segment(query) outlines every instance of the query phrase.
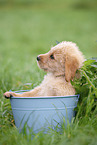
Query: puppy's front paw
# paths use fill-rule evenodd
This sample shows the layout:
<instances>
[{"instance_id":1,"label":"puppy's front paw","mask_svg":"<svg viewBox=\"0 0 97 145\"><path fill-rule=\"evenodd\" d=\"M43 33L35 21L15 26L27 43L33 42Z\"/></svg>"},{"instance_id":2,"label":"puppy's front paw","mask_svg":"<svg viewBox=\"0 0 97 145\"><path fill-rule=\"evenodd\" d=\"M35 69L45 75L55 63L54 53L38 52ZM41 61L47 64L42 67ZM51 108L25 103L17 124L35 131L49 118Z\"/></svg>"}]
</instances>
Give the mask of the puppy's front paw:
<instances>
[{"instance_id":1,"label":"puppy's front paw","mask_svg":"<svg viewBox=\"0 0 97 145\"><path fill-rule=\"evenodd\" d=\"M4 95L5 98L10 98L12 96L11 92L5 92Z\"/></svg>"}]
</instances>

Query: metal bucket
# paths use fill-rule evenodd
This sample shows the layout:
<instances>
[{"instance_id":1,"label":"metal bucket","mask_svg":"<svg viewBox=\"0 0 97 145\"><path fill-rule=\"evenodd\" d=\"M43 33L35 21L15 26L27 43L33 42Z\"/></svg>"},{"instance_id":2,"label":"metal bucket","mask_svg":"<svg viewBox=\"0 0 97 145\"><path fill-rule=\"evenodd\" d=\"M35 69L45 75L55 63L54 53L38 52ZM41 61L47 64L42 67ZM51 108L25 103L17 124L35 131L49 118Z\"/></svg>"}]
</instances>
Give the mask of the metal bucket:
<instances>
[{"instance_id":1,"label":"metal bucket","mask_svg":"<svg viewBox=\"0 0 97 145\"><path fill-rule=\"evenodd\" d=\"M11 105L15 122L16 127L20 129L24 129L23 128L26 122L26 124L29 128L33 128L33 130L35 133L39 132L39 131L44 129L48 129L48 127L54 128L59 125L63 122L63 119L65 119L66 124L68 119L69 123L75 115L74 109L77 105L79 95L75 95L71 96L59 96L41 97L14 97L14 96L10 98ZM17 93L21 93L24 91L20 91Z\"/></svg>"}]
</instances>

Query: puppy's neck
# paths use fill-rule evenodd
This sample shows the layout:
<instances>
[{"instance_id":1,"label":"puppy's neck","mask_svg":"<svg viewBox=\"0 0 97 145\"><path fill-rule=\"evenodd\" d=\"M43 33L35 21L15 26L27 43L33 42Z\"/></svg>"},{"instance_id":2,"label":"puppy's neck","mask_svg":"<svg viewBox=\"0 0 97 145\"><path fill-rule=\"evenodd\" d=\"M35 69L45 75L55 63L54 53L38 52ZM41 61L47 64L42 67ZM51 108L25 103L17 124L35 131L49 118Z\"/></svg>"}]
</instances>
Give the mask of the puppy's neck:
<instances>
[{"instance_id":1,"label":"puppy's neck","mask_svg":"<svg viewBox=\"0 0 97 145\"><path fill-rule=\"evenodd\" d=\"M55 76L57 77L64 77L65 79L65 75L63 74L64 75L60 75L62 74Z\"/></svg>"},{"instance_id":2,"label":"puppy's neck","mask_svg":"<svg viewBox=\"0 0 97 145\"><path fill-rule=\"evenodd\" d=\"M64 77L65 79L65 74L63 73L58 73L60 72L56 73L52 73L52 75L55 77L62 77L63 78Z\"/></svg>"}]
</instances>

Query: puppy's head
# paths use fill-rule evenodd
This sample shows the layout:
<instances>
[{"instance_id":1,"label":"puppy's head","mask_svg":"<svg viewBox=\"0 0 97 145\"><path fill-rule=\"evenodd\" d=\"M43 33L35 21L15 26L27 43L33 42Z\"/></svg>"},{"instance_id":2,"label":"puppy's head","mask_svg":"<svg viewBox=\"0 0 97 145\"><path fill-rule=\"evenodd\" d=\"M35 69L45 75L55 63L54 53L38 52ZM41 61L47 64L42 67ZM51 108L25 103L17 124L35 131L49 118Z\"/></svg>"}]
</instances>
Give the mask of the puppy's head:
<instances>
[{"instance_id":1,"label":"puppy's head","mask_svg":"<svg viewBox=\"0 0 97 145\"><path fill-rule=\"evenodd\" d=\"M62 42L57 45L51 48L51 49L48 53L39 55L37 58L37 60L39 67L45 71L53 73L56 76L65 76L66 81L70 81L75 75L77 69L81 67L84 60L84 58L82 54L79 50L75 43L69 42Z\"/></svg>"}]
</instances>

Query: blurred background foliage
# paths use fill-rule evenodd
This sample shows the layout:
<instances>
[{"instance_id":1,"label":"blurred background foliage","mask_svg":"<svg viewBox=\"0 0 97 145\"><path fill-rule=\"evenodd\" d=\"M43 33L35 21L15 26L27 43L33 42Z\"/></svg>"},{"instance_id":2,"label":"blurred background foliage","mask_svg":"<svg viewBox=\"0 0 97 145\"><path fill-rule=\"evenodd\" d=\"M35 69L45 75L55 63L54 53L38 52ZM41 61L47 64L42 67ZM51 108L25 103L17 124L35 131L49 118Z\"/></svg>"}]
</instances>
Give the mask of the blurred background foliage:
<instances>
[{"instance_id":1,"label":"blurred background foliage","mask_svg":"<svg viewBox=\"0 0 97 145\"><path fill-rule=\"evenodd\" d=\"M41 49L41 53L48 51L51 46L51 45L55 45L55 40L62 41L72 41L76 42L85 55L87 57L96 56L97 50L97 0L65 0L11 0L0 0L0 40L1 44L2 44L6 43L7 47L6 49L11 48L11 44L14 43L14 48L21 43L21 45L16 49L22 48L20 49L24 48L23 51L27 48L31 53L31 47L34 48L38 48L32 52L38 54ZM28 45L25 48L24 45Z\"/></svg>"},{"instance_id":2,"label":"blurred background foliage","mask_svg":"<svg viewBox=\"0 0 97 145\"><path fill-rule=\"evenodd\" d=\"M42 4L40 5L44 4L48 4L51 5L49 4L54 3L56 6L56 3L64 3L65 1L65 5L68 6L74 7L77 8L75 7L80 8L90 8L95 7L96 9L97 1L95 0L90 1L92 0L71 0L73 1L67 0L59 0L61 1L55 0L0 0L0 4L3 5L9 5L7 4L12 5L27 5L25 6L30 5L30 6L36 4Z\"/></svg>"}]
</instances>

